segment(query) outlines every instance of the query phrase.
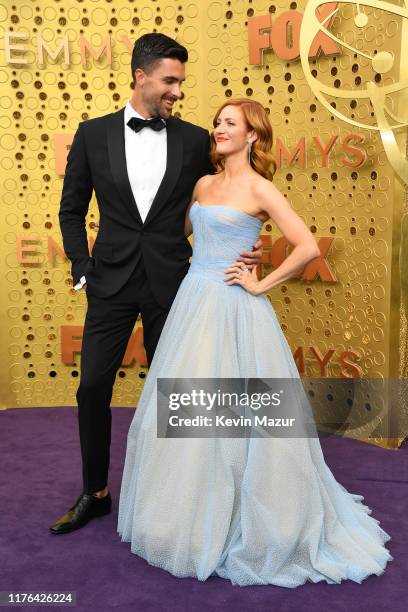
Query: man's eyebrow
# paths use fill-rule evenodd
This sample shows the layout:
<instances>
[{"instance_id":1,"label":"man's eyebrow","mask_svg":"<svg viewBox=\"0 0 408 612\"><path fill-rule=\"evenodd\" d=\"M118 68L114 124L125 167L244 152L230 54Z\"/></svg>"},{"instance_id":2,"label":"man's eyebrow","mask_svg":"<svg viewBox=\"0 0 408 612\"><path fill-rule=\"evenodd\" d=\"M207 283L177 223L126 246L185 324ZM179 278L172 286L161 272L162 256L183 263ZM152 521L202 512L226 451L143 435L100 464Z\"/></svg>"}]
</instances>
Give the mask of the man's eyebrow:
<instances>
[{"instance_id":1,"label":"man's eyebrow","mask_svg":"<svg viewBox=\"0 0 408 612\"><path fill-rule=\"evenodd\" d=\"M186 79L187 78L179 79L178 78L174 76L168 75L166 77L166 75L162 77L163 79L176 80L180 80L180 82L184 82Z\"/></svg>"}]
</instances>

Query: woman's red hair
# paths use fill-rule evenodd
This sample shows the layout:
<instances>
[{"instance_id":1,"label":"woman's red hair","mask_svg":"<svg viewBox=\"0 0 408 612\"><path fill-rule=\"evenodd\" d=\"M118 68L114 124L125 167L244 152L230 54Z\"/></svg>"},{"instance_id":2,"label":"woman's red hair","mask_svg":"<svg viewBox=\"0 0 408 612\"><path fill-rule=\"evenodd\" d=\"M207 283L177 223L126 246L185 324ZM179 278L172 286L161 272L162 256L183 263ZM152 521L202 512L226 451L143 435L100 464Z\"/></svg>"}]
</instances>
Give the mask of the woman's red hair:
<instances>
[{"instance_id":1,"label":"woman's red hair","mask_svg":"<svg viewBox=\"0 0 408 612\"><path fill-rule=\"evenodd\" d=\"M230 105L239 107L242 112L249 131L254 130L257 135L257 140L252 144L251 165L255 171L268 180L272 180L276 170L276 166L271 152L273 141L273 134L271 125L267 114L264 108L259 102L246 98L237 98L225 102L218 110L213 120L213 126L216 127L216 123L221 112L225 107ZM216 144L213 133L211 135L211 160L213 165L216 169L217 173L223 171L225 166L225 157L216 151Z\"/></svg>"}]
</instances>

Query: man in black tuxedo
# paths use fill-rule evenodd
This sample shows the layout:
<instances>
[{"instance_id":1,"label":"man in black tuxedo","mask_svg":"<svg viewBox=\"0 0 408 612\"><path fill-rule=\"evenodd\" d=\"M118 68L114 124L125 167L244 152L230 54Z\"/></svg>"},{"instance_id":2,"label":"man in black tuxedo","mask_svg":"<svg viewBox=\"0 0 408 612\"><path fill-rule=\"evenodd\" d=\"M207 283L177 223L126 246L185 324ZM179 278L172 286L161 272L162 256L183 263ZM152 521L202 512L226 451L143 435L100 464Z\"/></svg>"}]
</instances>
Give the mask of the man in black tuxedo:
<instances>
[{"instance_id":1,"label":"man in black tuxedo","mask_svg":"<svg viewBox=\"0 0 408 612\"><path fill-rule=\"evenodd\" d=\"M214 171L209 160L210 138L207 130L172 116L172 106L182 96L180 87L185 78L185 63L188 59L187 49L163 34L146 34L137 40L133 49L131 65L134 92L126 107L116 112L80 123L68 155L59 215L65 253L72 263L72 276L75 289L85 288L88 304L82 340L80 385L77 392L78 416L83 472L83 491L74 505L49 528L52 534L64 534L79 528L93 518L111 512L111 497L107 487L111 433L111 400L114 382L138 315L142 316L145 348L149 365L176 292L189 267L190 244L184 234L185 215L195 184L199 178ZM99 229L91 256L89 256L85 220L93 190L96 195L100 214ZM259 241L252 252L241 254L240 259L249 265L259 263L261 256Z\"/></svg>"}]
</instances>

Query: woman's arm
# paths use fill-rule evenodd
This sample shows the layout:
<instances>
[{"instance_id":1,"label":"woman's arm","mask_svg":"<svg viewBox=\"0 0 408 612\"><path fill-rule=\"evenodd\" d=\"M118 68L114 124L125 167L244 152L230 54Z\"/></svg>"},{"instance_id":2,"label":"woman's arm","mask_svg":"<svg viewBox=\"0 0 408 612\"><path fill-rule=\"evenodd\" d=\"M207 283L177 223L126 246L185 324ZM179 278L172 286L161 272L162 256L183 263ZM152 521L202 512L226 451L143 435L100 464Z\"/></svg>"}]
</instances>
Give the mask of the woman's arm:
<instances>
[{"instance_id":1,"label":"woman's arm","mask_svg":"<svg viewBox=\"0 0 408 612\"><path fill-rule=\"evenodd\" d=\"M256 295L264 293L284 281L296 275L303 270L307 263L320 255L320 251L312 234L303 221L290 206L286 199L270 181L262 181L256 187L255 197L261 208L267 213L289 243L295 247L290 254L277 269L273 271L259 282L254 271L250 272L243 271L245 264L239 264L230 268L226 272L230 275L226 280L227 284L240 284L250 292ZM237 278L239 271L242 275Z\"/></svg>"},{"instance_id":2,"label":"woman's arm","mask_svg":"<svg viewBox=\"0 0 408 612\"><path fill-rule=\"evenodd\" d=\"M192 225L189 217L189 213L192 205L195 201L196 199L194 191L190 202L186 211L184 233L187 238L193 233Z\"/></svg>"},{"instance_id":3,"label":"woman's arm","mask_svg":"<svg viewBox=\"0 0 408 612\"><path fill-rule=\"evenodd\" d=\"M200 188L204 187L211 179L213 175L205 175L198 180L195 185L193 191L192 197L187 209L185 219L185 224L184 233L187 238L193 233L193 230L189 215L191 207L196 200L199 200L199 195Z\"/></svg>"}]
</instances>

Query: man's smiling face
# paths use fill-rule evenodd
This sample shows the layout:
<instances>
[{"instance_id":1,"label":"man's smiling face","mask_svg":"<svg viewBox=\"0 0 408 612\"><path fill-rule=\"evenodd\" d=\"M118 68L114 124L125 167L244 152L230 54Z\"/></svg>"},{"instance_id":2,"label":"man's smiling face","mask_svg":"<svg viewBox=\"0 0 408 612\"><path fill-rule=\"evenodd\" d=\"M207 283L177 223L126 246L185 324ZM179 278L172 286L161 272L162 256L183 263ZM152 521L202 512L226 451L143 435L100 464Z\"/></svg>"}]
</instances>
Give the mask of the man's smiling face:
<instances>
[{"instance_id":1,"label":"man's smiling face","mask_svg":"<svg viewBox=\"0 0 408 612\"><path fill-rule=\"evenodd\" d=\"M184 63L176 59L164 58L154 63L150 70L146 73L140 67L135 70L136 87L140 88L141 98L143 105L148 111L151 116L159 116L165 119L171 116L174 104L178 100L182 98L181 86L185 79L185 68Z\"/></svg>"}]
</instances>

